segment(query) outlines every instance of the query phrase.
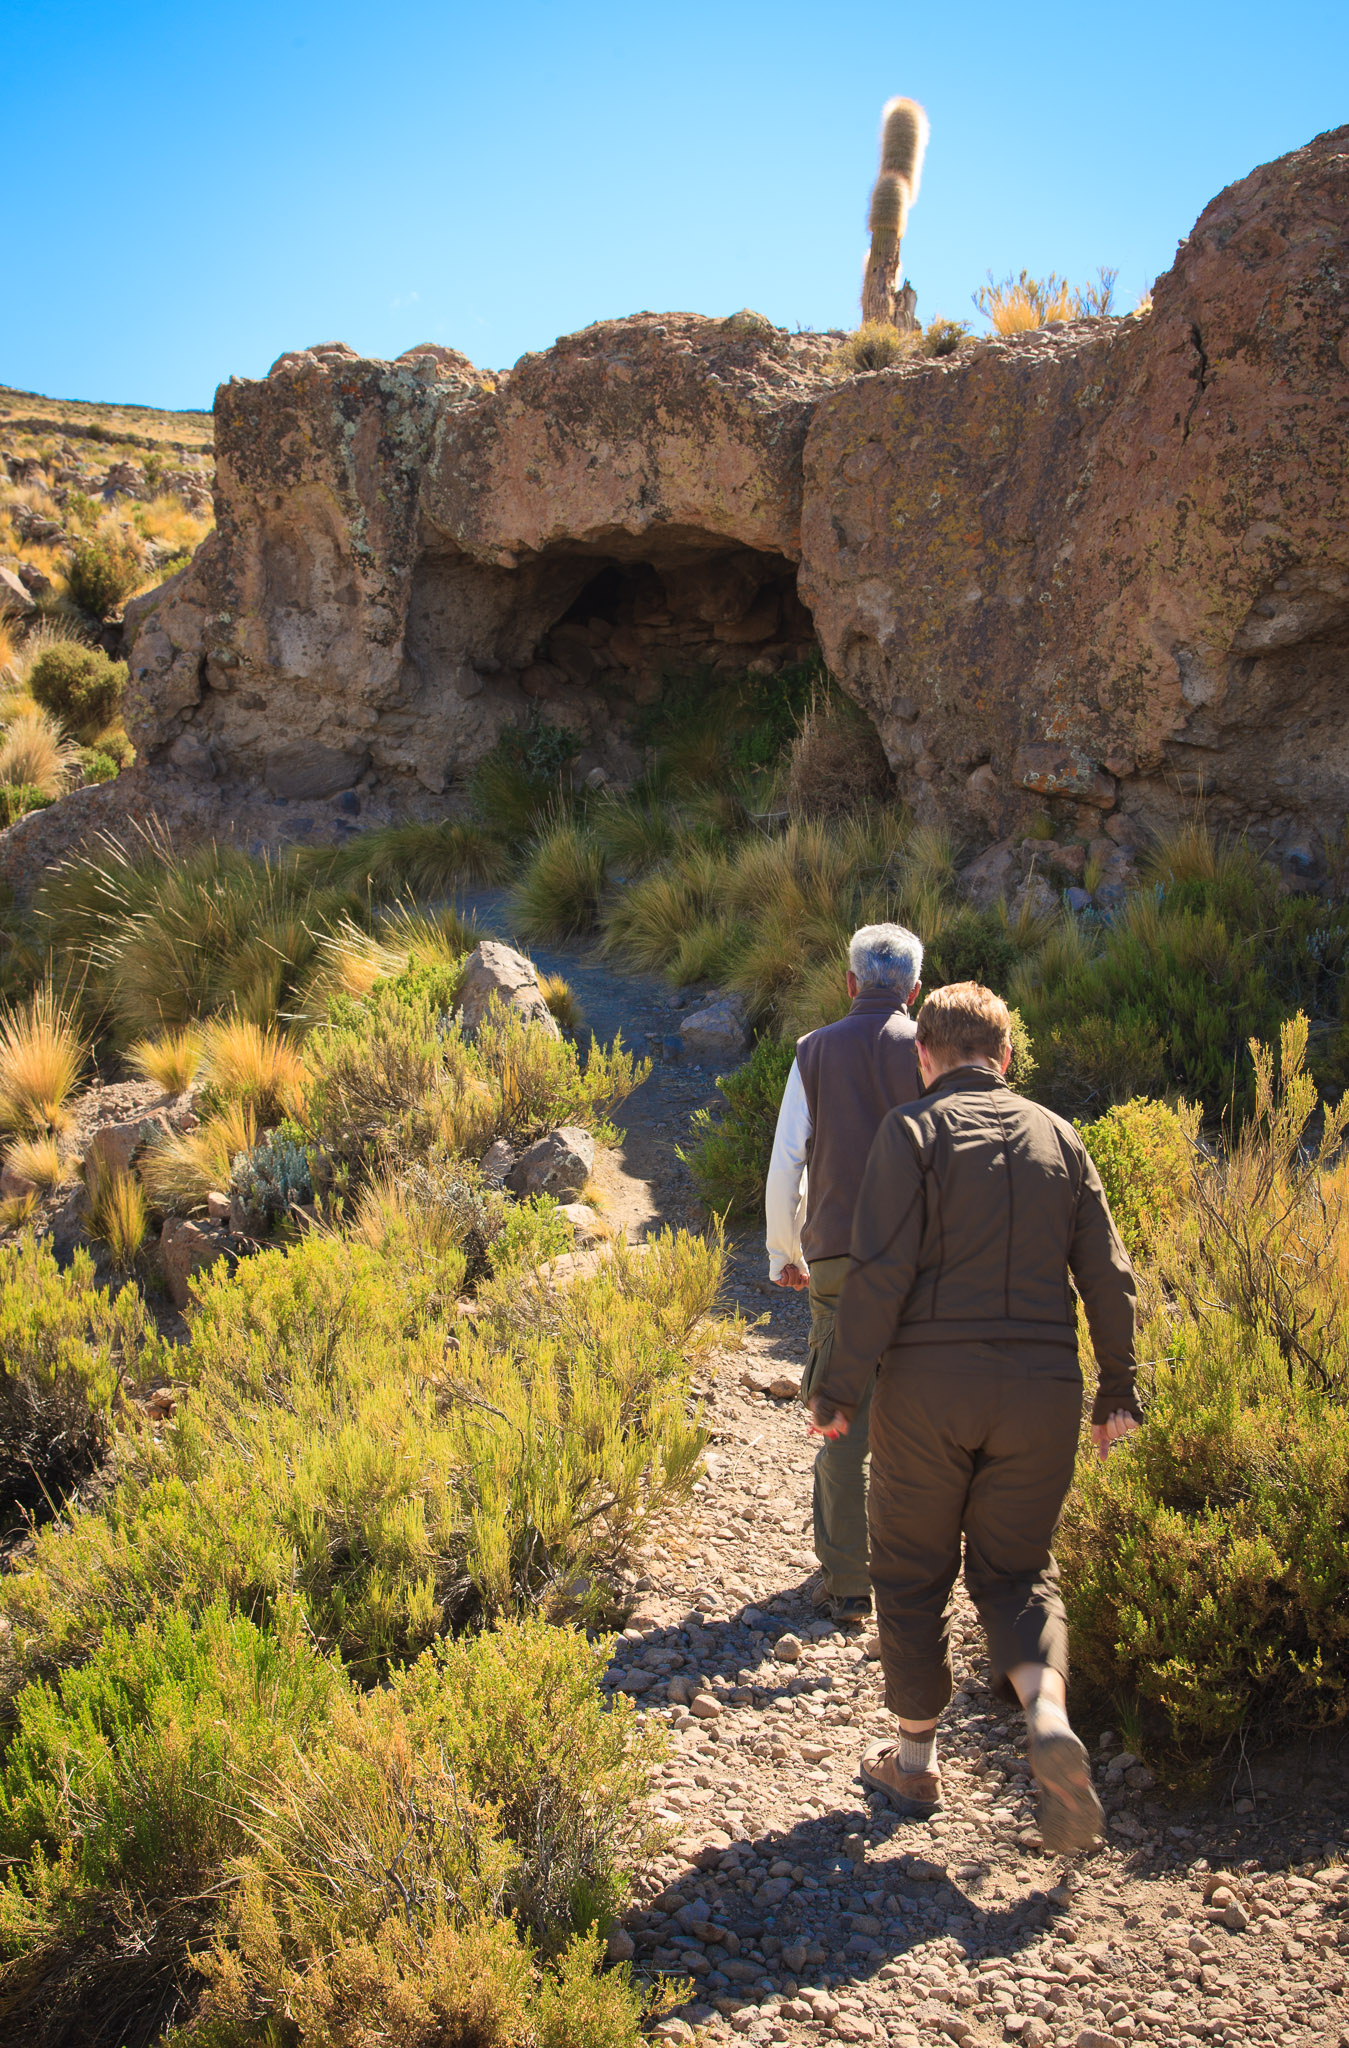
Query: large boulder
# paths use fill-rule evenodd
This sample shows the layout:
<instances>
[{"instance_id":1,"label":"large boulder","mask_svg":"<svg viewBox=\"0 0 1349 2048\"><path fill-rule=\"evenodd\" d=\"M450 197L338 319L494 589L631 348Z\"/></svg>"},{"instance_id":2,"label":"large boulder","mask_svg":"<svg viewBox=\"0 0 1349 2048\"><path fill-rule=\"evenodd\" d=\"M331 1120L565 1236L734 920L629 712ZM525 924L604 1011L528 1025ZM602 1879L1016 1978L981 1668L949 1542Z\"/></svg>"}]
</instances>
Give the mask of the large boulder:
<instances>
[{"instance_id":1,"label":"large boulder","mask_svg":"<svg viewBox=\"0 0 1349 2048\"><path fill-rule=\"evenodd\" d=\"M593 1137L580 1127L559 1127L529 1147L510 1170L505 1183L521 1197L548 1195L564 1204L580 1193L590 1176L594 1164L595 1150Z\"/></svg>"},{"instance_id":2,"label":"large boulder","mask_svg":"<svg viewBox=\"0 0 1349 2048\"><path fill-rule=\"evenodd\" d=\"M460 1011L465 1034L475 1033L486 1015L493 998L512 1009L552 1037L560 1038L561 1032L548 1007L533 963L523 954L501 942L485 940L469 955L460 992Z\"/></svg>"}]
</instances>

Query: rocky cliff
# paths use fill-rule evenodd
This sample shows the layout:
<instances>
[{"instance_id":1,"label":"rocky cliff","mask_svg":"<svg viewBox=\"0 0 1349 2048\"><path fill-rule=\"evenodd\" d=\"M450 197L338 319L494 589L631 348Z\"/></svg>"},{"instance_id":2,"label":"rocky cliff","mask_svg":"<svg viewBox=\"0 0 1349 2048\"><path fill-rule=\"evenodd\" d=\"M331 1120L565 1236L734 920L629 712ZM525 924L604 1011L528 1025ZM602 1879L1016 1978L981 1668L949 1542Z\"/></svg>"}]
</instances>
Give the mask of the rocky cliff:
<instances>
[{"instance_id":1,"label":"rocky cliff","mask_svg":"<svg viewBox=\"0 0 1349 2048\"><path fill-rule=\"evenodd\" d=\"M1303 861L1349 812L1349 511L1349 128L1256 171L1210 204L1141 317L1068 324L840 380L827 337L784 334L759 317L641 316L584 330L494 379L445 347L417 348L393 363L362 361L338 343L284 356L262 381L232 380L216 398L217 530L186 573L133 608L131 725L145 764L133 777L13 829L12 875L127 804L274 838L454 803L454 782L531 706L576 731L580 770L621 780L637 771L631 718L682 666L780 664L815 644L877 724L903 793L921 815L989 839L1047 809L1059 836L1109 830L1122 841L1208 795L1210 809Z\"/></svg>"}]
</instances>

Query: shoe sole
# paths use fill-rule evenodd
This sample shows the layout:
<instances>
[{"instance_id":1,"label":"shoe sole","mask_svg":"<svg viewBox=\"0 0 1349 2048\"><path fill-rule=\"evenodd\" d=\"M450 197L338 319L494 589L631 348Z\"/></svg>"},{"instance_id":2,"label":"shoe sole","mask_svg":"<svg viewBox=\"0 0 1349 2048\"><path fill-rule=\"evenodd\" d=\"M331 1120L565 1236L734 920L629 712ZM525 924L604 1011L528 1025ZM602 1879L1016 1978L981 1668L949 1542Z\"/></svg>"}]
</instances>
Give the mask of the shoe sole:
<instances>
[{"instance_id":1,"label":"shoe sole","mask_svg":"<svg viewBox=\"0 0 1349 2048\"><path fill-rule=\"evenodd\" d=\"M1105 1830L1104 1812L1090 1779L1090 1767L1085 1748L1074 1734L1050 1736L1031 1744L1031 1766L1040 1788L1040 1832L1045 1850L1053 1854L1076 1854L1098 1847Z\"/></svg>"},{"instance_id":2,"label":"shoe sole","mask_svg":"<svg viewBox=\"0 0 1349 2048\"><path fill-rule=\"evenodd\" d=\"M880 1778L872 1774L864 1762L860 1767L860 1776L867 1787L884 1797L893 1809L903 1815L926 1818L940 1809L941 1801L932 1802L918 1801L895 1792Z\"/></svg>"}]
</instances>

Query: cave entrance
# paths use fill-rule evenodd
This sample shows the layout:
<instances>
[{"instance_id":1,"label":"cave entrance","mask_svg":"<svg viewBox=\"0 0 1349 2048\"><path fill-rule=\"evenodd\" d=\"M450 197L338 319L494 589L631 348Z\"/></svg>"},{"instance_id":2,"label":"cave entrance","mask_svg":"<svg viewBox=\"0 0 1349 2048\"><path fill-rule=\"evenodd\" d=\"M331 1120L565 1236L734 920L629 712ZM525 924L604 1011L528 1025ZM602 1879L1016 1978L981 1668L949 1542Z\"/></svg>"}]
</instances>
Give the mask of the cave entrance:
<instances>
[{"instance_id":1,"label":"cave entrance","mask_svg":"<svg viewBox=\"0 0 1349 2048\"><path fill-rule=\"evenodd\" d=\"M689 674L763 675L818 654L812 618L796 593L796 568L784 557L764 551L708 544L706 536L697 541L666 537L661 548L634 559L597 551L572 556L575 587L566 604L539 636L532 659L521 672L521 687L544 708L598 692L619 722L658 702L667 688ZM556 550L546 559L558 566L566 551Z\"/></svg>"}]
</instances>

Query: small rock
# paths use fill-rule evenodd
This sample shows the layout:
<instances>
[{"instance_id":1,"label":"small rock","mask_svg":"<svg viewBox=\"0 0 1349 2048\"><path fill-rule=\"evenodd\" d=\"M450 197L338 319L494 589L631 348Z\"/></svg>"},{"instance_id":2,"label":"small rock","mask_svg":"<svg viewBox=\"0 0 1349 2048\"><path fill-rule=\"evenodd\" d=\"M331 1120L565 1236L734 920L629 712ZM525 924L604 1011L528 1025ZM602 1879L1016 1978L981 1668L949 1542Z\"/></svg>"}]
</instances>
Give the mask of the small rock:
<instances>
[{"instance_id":1,"label":"small rock","mask_svg":"<svg viewBox=\"0 0 1349 2048\"><path fill-rule=\"evenodd\" d=\"M503 1139L497 1138L487 1150L480 1161L480 1169L486 1182L490 1185L500 1187L504 1184L518 1157L517 1152Z\"/></svg>"},{"instance_id":2,"label":"small rock","mask_svg":"<svg viewBox=\"0 0 1349 2048\"><path fill-rule=\"evenodd\" d=\"M15 572L7 568L0 568L0 617L6 613L23 615L33 608L34 598Z\"/></svg>"},{"instance_id":3,"label":"small rock","mask_svg":"<svg viewBox=\"0 0 1349 2048\"><path fill-rule=\"evenodd\" d=\"M606 1943L606 1958L611 1963L629 1962L635 1957L636 1946L632 1936L623 1927L615 1927L609 1933Z\"/></svg>"},{"instance_id":4,"label":"small rock","mask_svg":"<svg viewBox=\"0 0 1349 2048\"><path fill-rule=\"evenodd\" d=\"M719 1701L709 1694L700 1693L690 1701L690 1712L696 1718L702 1720L714 1720L722 1716L725 1710Z\"/></svg>"},{"instance_id":5,"label":"small rock","mask_svg":"<svg viewBox=\"0 0 1349 2048\"><path fill-rule=\"evenodd\" d=\"M231 1196L221 1191L210 1191L207 1197L207 1211L208 1219L212 1224L224 1225L228 1223L231 1206Z\"/></svg>"},{"instance_id":6,"label":"small rock","mask_svg":"<svg viewBox=\"0 0 1349 2048\"><path fill-rule=\"evenodd\" d=\"M164 1223L160 1241L160 1257L167 1285L177 1307L184 1309L190 1300L190 1281L196 1273L210 1267L228 1254L229 1248L225 1233L218 1229L208 1229L186 1220L170 1217Z\"/></svg>"},{"instance_id":7,"label":"small rock","mask_svg":"<svg viewBox=\"0 0 1349 2048\"><path fill-rule=\"evenodd\" d=\"M781 1400L791 1400L799 1397L799 1381L783 1376L769 1382L767 1391L771 1398Z\"/></svg>"},{"instance_id":8,"label":"small rock","mask_svg":"<svg viewBox=\"0 0 1349 2048\"><path fill-rule=\"evenodd\" d=\"M1240 1902L1234 1899L1227 1906L1223 1914L1223 1923L1230 1931L1243 1932L1250 1926L1250 1916Z\"/></svg>"},{"instance_id":9,"label":"small rock","mask_svg":"<svg viewBox=\"0 0 1349 2048\"><path fill-rule=\"evenodd\" d=\"M577 1194L589 1178L594 1164L594 1140L588 1132L573 1126L558 1128L529 1147L506 1176L506 1183L517 1194L525 1197L546 1194L563 1201Z\"/></svg>"},{"instance_id":10,"label":"small rock","mask_svg":"<svg viewBox=\"0 0 1349 2048\"><path fill-rule=\"evenodd\" d=\"M695 2038L693 2028L684 2020L676 2016L671 2016L659 2022L651 2032L654 2039L673 2042L688 2042Z\"/></svg>"},{"instance_id":11,"label":"small rock","mask_svg":"<svg viewBox=\"0 0 1349 2048\"><path fill-rule=\"evenodd\" d=\"M691 1055L712 1059L738 1059L745 1053L747 1039L746 1017L743 1006L737 998L723 996L683 1019L679 1033L683 1050Z\"/></svg>"},{"instance_id":12,"label":"small rock","mask_svg":"<svg viewBox=\"0 0 1349 2048\"><path fill-rule=\"evenodd\" d=\"M571 1226L577 1239L584 1243L605 1235L605 1228L595 1210L585 1202L576 1201L561 1205L561 1213Z\"/></svg>"},{"instance_id":13,"label":"small rock","mask_svg":"<svg viewBox=\"0 0 1349 2048\"><path fill-rule=\"evenodd\" d=\"M872 2022L859 2014L837 2012L830 2024L830 2030L835 2038L845 2041L869 2041L875 2038L875 2028Z\"/></svg>"},{"instance_id":14,"label":"small rock","mask_svg":"<svg viewBox=\"0 0 1349 2048\"><path fill-rule=\"evenodd\" d=\"M23 1199L38 1192L36 1183L7 1163L0 1171L0 1200Z\"/></svg>"},{"instance_id":15,"label":"small rock","mask_svg":"<svg viewBox=\"0 0 1349 2048\"><path fill-rule=\"evenodd\" d=\"M780 2009L782 2018L801 2021L809 2020L813 2017L812 2008L801 1997L790 1997L783 2000ZM787 1959L788 1951L783 1950L783 1958ZM804 1967L804 1953L802 1963L799 1967ZM788 1967L798 1967L796 1964Z\"/></svg>"},{"instance_id":16,"label":"small rock","mask_svg":"<svg viewBox=\"0 0 1349 2048\"><path fill-rule=\"evenodd\" d=\"M86 1170L96 1166L111 1174L127 1174L139 1154L151 1140L169 1132L168 1119L161 1114L103 1126L93 1133L87 1143L84 1158Z\"/></svg>"},{"instance_id":17,"label":"small rock","mask_svg":"<svg viewBox=\"0 0 1349 2048\"><path fill-rule=\"evenodd\" d=\"M1049 2027L1041 2018L1031 2017L1026 2022L1020 2033L1020 2039L1025 2048L1047 2048L1054 2038Z\"/></svg>"},{"instance_id":18,"label":"small rock","mask_svg":"<svg viewBox=\"0 0 1349 2048\"><path fill-rule=\"evenodd\" d=\"M790 1633L784 1633L775 1643L773 1653L776 1660L788 1664L794 1664L800 1660L803 1647L800 1638Z\"/></svg>"},{"instance_id":19,"label":"small rock","mask_svg":"<svg viewBox=\"0 0 1349 2048\"><path fill-rule=\"evenodd\" d=\"M1113 2035L1088 2027L1081 2029L1076 2038L1076 2048L1117 2048L1117 2044Z\"/></svg>"},{"instance_id":20,"label":"small rock","mask_svg":"<svg viewBox=\"0 0 1349 2048\"><path fill-rule=\"evenodd\" d=\"M873 1633L865 1636L862 1642L862 1648L865 1659L869 1661L878 1661L881 1656L881 1647L879 1634Z\"/></svg>"}]
</instances>

